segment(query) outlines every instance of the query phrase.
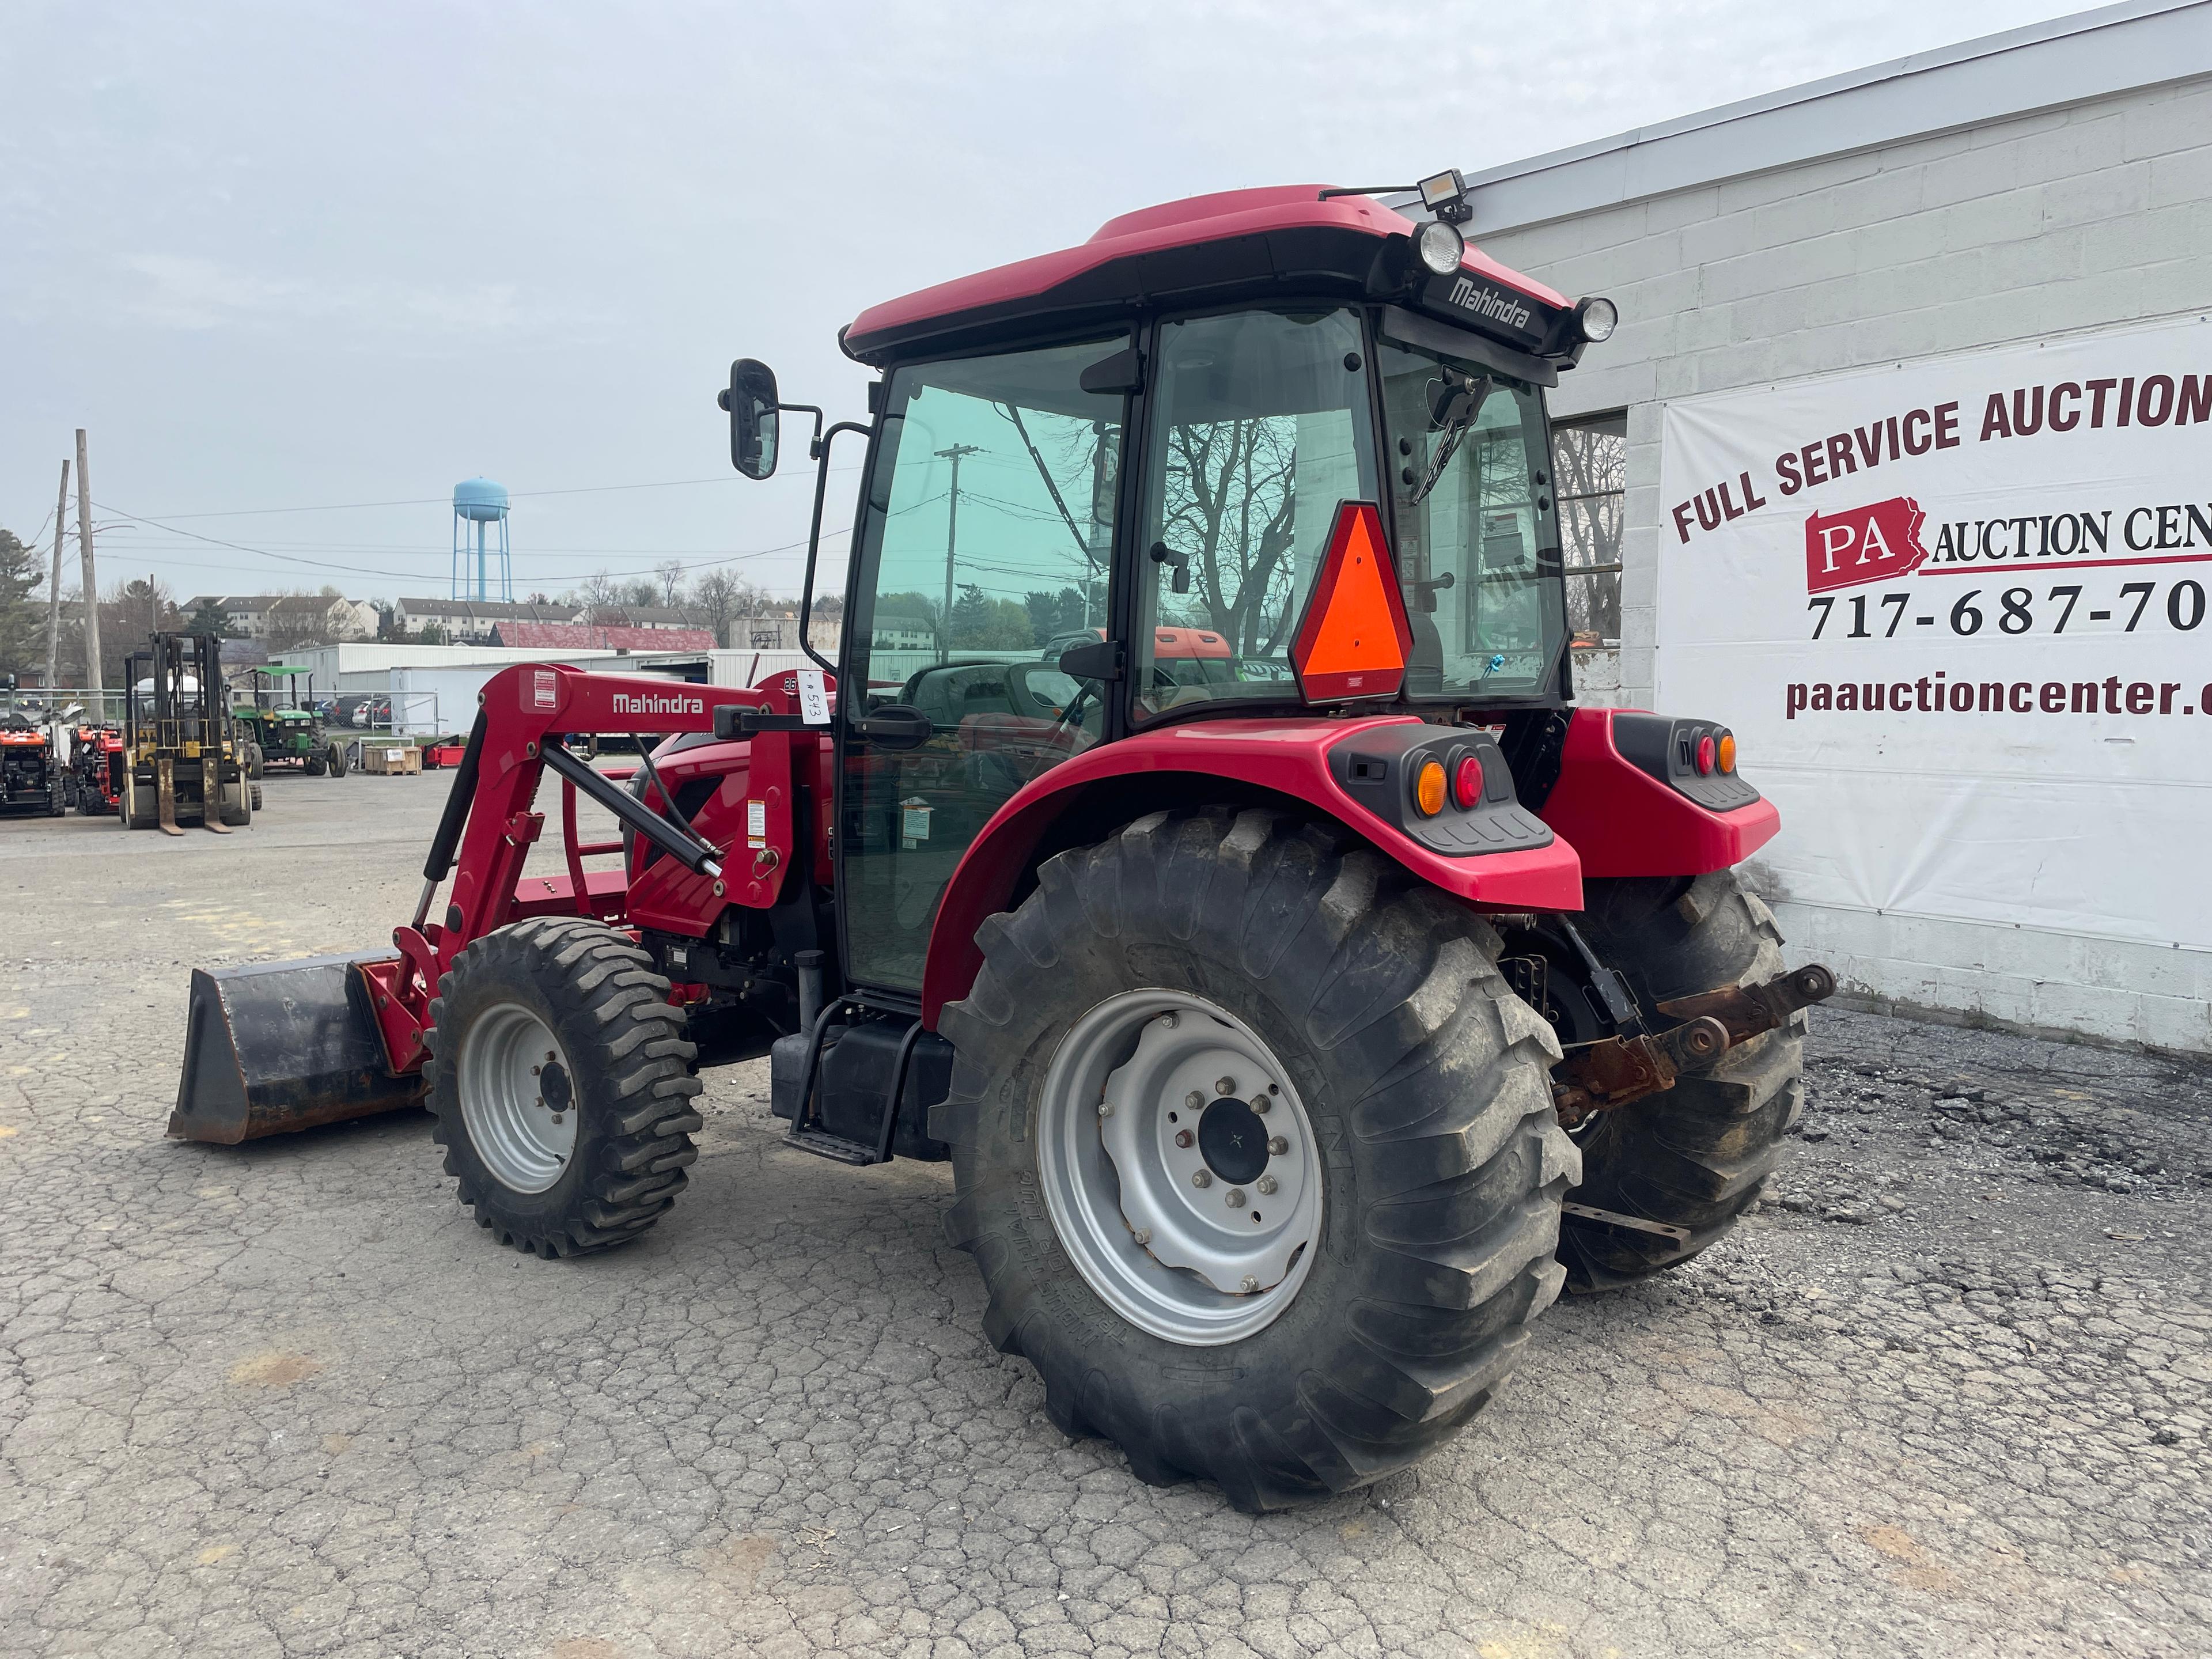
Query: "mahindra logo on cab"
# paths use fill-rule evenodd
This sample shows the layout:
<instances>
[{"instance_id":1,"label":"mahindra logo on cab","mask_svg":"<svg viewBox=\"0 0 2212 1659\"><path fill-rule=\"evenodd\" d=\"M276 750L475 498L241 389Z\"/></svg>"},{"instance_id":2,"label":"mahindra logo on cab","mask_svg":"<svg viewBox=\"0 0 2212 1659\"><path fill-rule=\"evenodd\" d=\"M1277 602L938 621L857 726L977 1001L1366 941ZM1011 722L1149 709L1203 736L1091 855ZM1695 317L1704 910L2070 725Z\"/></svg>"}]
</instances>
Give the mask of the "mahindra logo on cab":
<instances>
[{"instance_id":1,"label":"mahindra logo on cab","mask_svg":"<svg viewBox=\"0 0 2212 1659\"><path fill-rule=\"evenodd\" d=\"M615 691L611 696L612 711L618 714L663 714L693 715L703 714L705 707L702 699L686 696L647 696Z\"/></svg>"},{"instance_id":2,"label":"mahindra logo on cab","mask_svg":"<svg viewBox=\"0 0 2212 1659\"><path fill-rule=\"evenodd\" d=\"M1532 314L1526 305L1503 293L1462 275L1455 281L1448 295L1449 301L1486 319L1525 331L1531 326Z\"/></svg>"}]
</instances>

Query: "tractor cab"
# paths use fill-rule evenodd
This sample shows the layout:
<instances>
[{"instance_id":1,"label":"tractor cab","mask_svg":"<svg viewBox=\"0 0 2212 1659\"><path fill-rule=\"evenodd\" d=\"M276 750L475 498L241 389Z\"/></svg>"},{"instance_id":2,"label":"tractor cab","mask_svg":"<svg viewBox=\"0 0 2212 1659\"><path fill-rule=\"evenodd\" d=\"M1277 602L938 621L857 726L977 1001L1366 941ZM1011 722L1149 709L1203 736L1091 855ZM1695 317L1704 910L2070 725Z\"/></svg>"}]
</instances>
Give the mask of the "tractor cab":
<instances>
[{"instance_id":1,"label":"tractor cab","mask_svg":"<svg viewBox=\"0 0 2212 1659\"><path fill-rule=\"evenodd\" d=\"M882 372L871 393L868 457L847 580L839 685L848 688L840 811L848 978L920 995L939 901L976 835L1024 786L1098 745L1200 723L1393 715L1534 727L1571 696L1563 565L1543 394L1613 322L1608 301L1573 301L1467 247L1463 191L1449 173L1420 187L1428 216L1417 222L1365 193L1288 186L1202 197L1111 220L1088 243L873 307L842 333L847 355ZM1321 641L1316 599L1347 511L1371 538L1388 592L1364 591L1371 627ZM778 447L775 375L746 360L723 395L739 471L766 477Z\"/></svg>"}]
</instances>

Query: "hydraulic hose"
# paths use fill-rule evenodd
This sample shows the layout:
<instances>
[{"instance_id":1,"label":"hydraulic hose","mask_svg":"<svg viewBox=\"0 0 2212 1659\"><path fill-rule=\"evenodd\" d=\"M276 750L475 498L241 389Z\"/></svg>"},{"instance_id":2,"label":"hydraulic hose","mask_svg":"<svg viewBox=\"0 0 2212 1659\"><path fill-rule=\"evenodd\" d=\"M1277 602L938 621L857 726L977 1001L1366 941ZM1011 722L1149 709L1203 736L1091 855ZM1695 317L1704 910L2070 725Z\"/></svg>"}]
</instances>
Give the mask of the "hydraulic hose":
<instances>
[{"instance_id":1,"label":"hydraulic hose","mask_svg":"<svg viewBox=\"0 0 2212 1659\"><path fill-rule=\"evenodd\" d=\"M462 760L457 769L423 870L425 882L412 926L419 930L425 922L436 886L450 872L477 788L480 758L486 735L486 714L480 706L473 723Z\"/></svg>"}]
</instances>

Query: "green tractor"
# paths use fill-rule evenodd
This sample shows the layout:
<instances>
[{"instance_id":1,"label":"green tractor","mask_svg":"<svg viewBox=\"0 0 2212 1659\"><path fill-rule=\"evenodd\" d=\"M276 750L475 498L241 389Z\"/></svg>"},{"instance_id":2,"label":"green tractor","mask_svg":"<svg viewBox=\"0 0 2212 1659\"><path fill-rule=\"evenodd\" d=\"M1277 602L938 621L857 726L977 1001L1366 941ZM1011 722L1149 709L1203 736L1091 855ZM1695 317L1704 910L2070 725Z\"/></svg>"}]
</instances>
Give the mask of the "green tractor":
<instances>
[{"instance_id":1,"label":"green tractor","mask_svg":"<svg viewBox=\"0 0 2212 1659\"><path fill-rule=\"evenodd\" d=\"M248 670L246 686L234 688L233 715L244 750L244 762L249 778L260 779L271 766L296 766L309 776L343 776L346 765L344 747L326 734L314 702L312 673L302 666L271 665Z\"/></svg>"}]
</instances>

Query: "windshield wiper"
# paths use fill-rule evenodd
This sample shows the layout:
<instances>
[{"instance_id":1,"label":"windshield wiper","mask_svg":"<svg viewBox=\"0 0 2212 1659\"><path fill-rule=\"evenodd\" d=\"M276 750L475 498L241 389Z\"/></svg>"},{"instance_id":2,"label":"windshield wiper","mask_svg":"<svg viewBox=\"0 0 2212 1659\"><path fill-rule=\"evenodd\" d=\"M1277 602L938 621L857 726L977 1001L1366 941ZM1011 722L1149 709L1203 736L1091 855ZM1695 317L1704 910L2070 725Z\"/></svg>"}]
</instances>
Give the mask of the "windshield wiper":
<instances>
[{"instance_id":1,"label":"windshield wiper","mask_svg":"<svg viewBox=\"0 0 2212 1659\"><path fill-rule=\"evenodd\" d=\"M1468 430L1472 427L1494 384L1488 377L1468 380L1467 383L1451 392L1431 426L1444 428L1423 482L1407 499L1407 505L1419 505L1436 487Z\"/></svg>"}]
</instances>

